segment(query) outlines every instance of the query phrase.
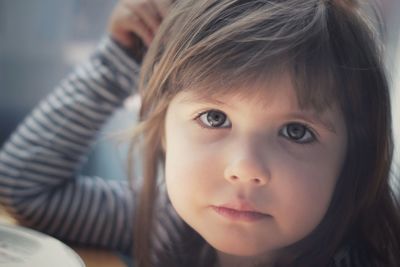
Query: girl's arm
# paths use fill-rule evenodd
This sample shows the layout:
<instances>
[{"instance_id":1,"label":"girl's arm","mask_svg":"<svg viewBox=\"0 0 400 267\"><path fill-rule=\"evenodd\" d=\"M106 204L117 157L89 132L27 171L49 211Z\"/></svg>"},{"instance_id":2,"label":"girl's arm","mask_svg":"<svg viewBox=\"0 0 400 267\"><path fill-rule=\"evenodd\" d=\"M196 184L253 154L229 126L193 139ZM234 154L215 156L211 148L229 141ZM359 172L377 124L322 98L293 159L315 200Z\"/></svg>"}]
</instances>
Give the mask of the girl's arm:
<instances>
[{"instance_id":1,"label":"girl's arm","mask_svg":"<svg viewBox=\"0 0 400 267\"><path fill-rule=\"evenodd\" d=\"M18 128L0 152L0 200L9 212L23 224L53 235L66 241L77 243L104 246L120 249L126 249L130 247L132 210L133 202L132 193L127 184L116 181L108 181L95 177L85 177L79 174L82 163L86 158L92 144L101 127L124 100L135 88L139 67L117 44L107 37L103 40L93 56L86 62L80 66L59 85L52 94L42 101Z\"/></svg>"},{"instance_id":2,"label":"girl's arm","mask_svg":"<svg viewBox=\"0 0 400 267\"><path fill-rule=\"evenodd\" d=\"M105 180L97 177L86 177L80 174L80 169L100 128L133 90L138 76L139 66L132 58L140 62L142 55L141 43L149 44L170 3L168 0L120 0L114 9L110 19L108 32L119 44L108 37L103 40L94 55L85 63L80 66L56 88L54 92L44 100L38 106L18 128L0 152L0 203L23 224L55 236L63 240L84 245L93 245L130 251L132 234L133 194L126 182Z\"/></svg>"}]
</instances>

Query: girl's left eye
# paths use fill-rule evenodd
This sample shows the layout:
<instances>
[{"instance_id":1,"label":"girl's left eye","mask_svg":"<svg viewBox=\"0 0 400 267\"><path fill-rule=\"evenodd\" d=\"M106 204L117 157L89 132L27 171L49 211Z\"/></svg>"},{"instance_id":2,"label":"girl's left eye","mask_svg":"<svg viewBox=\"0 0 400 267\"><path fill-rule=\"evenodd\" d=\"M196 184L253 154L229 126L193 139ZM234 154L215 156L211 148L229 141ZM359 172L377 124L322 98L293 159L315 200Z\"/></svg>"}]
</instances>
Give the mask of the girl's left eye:
<instances>
[{"instance_id":1,"label":"girl's left eye","mask_svg":"<svg viewBox=\"0 0 400 267\"><path fill-rule=\"evenodd\" d=\"M286 125L285 125L280 132L281 135L290 140L297 143L304 144L311 143L317 140L314 133L310 130L309 131L308 127L303 124L299 123L290 123Z\"/></svg>"},{"instance_id":2,"label":"girl's left eye","mask_svg":"<svg viewBox=\"0 0 400 267\"><path fill-rule=\"evenodd\" d=\"M196 119L200 121L201 126L208 128L227 128L231 127L231 123L226 114L221 111L217 110L208 110L210 111L203 112L199 114L196 118Z\"/></svg>"}]
</instances>

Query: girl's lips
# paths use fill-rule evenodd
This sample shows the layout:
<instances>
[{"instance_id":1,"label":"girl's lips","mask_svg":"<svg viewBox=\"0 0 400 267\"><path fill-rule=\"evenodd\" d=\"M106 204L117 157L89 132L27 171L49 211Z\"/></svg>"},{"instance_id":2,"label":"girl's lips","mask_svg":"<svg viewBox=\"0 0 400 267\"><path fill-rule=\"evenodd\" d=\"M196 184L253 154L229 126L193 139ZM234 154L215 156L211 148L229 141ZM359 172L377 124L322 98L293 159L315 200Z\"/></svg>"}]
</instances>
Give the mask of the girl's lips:
<instances>
[{"instance_id":1,"label":"girl's lips","mask_svg":"<svg viewBox=\"0 0 400 267\"><path fill-rule=\"evenodd\" d=\"M223 206L212 206L212 208L216 213L225 218L232 221L254 222L272 217L268 214L262 213L257 211L249 210L240 210Z\"/></svg>"}]
</instances>

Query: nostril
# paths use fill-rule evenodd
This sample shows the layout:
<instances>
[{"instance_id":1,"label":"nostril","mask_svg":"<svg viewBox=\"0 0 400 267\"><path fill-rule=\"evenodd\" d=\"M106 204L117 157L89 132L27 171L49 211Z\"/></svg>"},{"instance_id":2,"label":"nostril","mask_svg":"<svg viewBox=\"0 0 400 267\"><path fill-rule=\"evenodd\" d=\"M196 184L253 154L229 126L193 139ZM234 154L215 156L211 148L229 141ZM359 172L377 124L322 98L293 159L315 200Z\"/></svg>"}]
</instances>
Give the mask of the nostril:
<instances>
[{"instance_id":1,"label":"nostril","mask_svg":"<svg viewBox=\"0 0 400 267\"><path fill-rule=\"evenodd\" d=\"M262 181L258 178L254 178L253 180L256 184L260 184L261 182Z\"/></svg>"}]
</instances>

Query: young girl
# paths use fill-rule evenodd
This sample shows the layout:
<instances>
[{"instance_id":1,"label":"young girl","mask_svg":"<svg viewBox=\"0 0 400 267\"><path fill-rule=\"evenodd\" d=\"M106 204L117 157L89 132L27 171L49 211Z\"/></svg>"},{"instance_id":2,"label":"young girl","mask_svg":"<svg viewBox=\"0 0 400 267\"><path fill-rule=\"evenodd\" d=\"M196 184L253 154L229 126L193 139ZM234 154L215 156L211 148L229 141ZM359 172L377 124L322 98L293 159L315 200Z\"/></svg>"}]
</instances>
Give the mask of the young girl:
<instances>
[{"instance_id":1,"label":"young girl","mask_svg":"<svg viewBox=\"0 0 400 267\"><path fill-rule=\"evenodd\" d=\"M400 266L400 228L399 209L389 185L389 173L392 151L391 122L388 88L374 35L356 1L332 0L238 1L230 0L187 0L176 2L153 41L143 63L139 88L142 99L139 125L134 136L140 143L144 163L142 188L131 191L126 187L95 178L77 177L78 167L99 127L127 95L138 67L109 39L92 60L73 75L29 117L4 147L1 156L2 201L15 216L25 223L69 241L129 250L132 218L134 257L139 266L337 266Z\"/></svg>"}]
</instances>

